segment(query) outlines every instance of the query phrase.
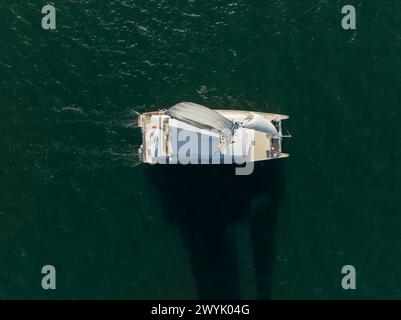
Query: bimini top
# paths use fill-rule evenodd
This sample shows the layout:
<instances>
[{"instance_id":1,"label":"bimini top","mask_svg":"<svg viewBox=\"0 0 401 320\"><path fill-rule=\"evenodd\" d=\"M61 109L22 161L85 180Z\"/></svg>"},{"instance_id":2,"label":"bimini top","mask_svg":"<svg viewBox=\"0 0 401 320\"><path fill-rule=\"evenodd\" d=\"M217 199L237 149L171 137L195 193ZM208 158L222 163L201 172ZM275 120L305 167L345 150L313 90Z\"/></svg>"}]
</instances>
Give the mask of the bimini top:
<instances>
[{"instance_id":1,"label":"bimini top","mask_svg":"<svg viewBox=\"0 0 401 320\"><path fill-rule=\"evenodd\" d=\"M176 119L187 123L196 127L206 129L215 129L226 134L232 134L235 126L233 122L217 112L206 107L198 104L187 102L181 102L168 109L165 113L171 117Z\"/></svg>"}]
</instances>

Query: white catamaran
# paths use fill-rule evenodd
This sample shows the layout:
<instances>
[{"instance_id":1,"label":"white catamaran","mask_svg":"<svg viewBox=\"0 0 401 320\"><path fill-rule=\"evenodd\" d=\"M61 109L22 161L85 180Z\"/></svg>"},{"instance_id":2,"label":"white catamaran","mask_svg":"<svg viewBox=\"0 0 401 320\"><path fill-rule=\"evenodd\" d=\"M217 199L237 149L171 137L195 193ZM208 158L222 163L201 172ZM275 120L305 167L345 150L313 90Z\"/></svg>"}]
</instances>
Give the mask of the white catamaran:
<instances>
[{"instance_id":1,"label":"white catamaran","mask_svg":"<svg viewBox=\"0 0 401 320\"><path fill-rule=\"evenodd\" d=\"M226 110L213 110L201 105L188 102L181 102L168 109L140 114L138 118L138 125L142 130L142 144L138 151L141 162L155 164L227 164L232 163L241 164L249 162L282 158L290 156L282 151L282 139L290 136L282 134L282 121L289 118L285 115L248 111Z\"/></svg>"}]
</instances>

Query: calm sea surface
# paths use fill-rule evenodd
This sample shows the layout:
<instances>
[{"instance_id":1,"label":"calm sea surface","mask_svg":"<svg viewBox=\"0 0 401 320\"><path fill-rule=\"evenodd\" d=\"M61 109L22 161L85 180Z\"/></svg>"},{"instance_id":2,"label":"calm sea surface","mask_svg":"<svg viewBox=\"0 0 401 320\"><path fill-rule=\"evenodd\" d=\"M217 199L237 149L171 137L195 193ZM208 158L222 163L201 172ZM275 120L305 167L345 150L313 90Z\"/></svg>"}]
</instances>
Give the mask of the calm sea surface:
<instances>
[{"instance_id":1,"label":"calm sea surface","mask_svg":"<svg viewBox=\"0 0 401 320\"><path fill-rule=\"evenodd\" d=\"M252 299L342 299L401 298L401 1L345 1L160 0L111 1L79 0L52 1L57 9L57 29L52 31L41 29L43 1L1 0L0 8L0 298L117 299L247 298ZM289 159L258 164L252 177L236 177L230 167L165 167L138 165L137 149L141 142L141 132L135 127L136 113L166 108L180 101L192 101L214 108L239 109L288 114L291 118L284 125L294 137L285 141L284 149L292 155ZM57 290L48 292L41 288L41 268L49 263L57 269ZM341 6L354 4L357 11L357 31L341 29ZM346 291L341 288L341 267L348 264L355 266L357 273L357 290Z\"/></svg>"}]
</instances>

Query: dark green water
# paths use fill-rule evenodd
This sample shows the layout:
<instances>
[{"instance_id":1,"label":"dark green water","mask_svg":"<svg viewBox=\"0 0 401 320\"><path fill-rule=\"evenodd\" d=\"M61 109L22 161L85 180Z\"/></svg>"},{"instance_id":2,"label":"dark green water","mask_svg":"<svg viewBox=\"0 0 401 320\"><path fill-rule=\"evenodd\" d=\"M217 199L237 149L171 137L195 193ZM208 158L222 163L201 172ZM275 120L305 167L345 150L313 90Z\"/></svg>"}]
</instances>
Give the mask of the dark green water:
<instances>
[{"instance_id":1,"label":"dark green water","mask_svg":"<svg viewBox=\"0 0 401 320\"><path fill-rule=\"evenodd\" d=\"M0 298L87 298L172 299L203 298L342 299L401 298L401 165L400 121L401 95L401 1L253 1L249 0L191 1L94 1L54 1L57 11L57 30L51 31L41 29L43 1L15 1L1 0L0 9ZM171 106L180 101L192 101L216 108L244 109L289 114L292 118L285 124L294 137L284 144L291 157L287 160L259 164L251 177L234 177L230 167L153 167L137 164L136 150L140 143L140 132L132 126L136 119L135 110L143 112ZM344 31L341 27L341 6L352 3L357 8L357 31ZM48 263L57 268L57 290L48 292L41 289L41 267ZM357 269L357 290L346 291L341 288L341 267L348 263Z\"/></svg>"}]
</instances>

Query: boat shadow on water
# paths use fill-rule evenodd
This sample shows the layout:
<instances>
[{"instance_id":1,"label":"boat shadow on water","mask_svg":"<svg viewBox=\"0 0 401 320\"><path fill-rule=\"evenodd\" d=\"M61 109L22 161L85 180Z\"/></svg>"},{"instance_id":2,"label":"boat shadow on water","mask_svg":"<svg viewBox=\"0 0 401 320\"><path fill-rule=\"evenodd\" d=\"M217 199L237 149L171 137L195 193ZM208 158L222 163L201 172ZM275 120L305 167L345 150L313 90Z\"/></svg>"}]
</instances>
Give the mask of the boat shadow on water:
<instances>
[{"instance_id":1,"label":"boat shadow on water","mask_svg":"<svg viewBox=\"0 0 401 320\"><path fill-rule=\"evenodd\" d=\"M164 218L178 227L181 233L184 244L188 250L192 271L200 299L231 299L248 298L269 299L271 290L274 254L275 224L281 196L284 190L284 161L269 161L256 163L254 173L249 176L236 176L234 172L235 168L230 165L211 166L205 165L179 166L168 166L158 165L150 167L148 171L149 177L160 193ZM247 266L240 268L238 248L242 247L242 242L247 240L237 236L235 229L237 223L248 230L251 252L245 252L251 259L253 267ZM240 272L242 277L252 279L256 288L256 296L241 284Z\"/></svg>"}]
</instances>

